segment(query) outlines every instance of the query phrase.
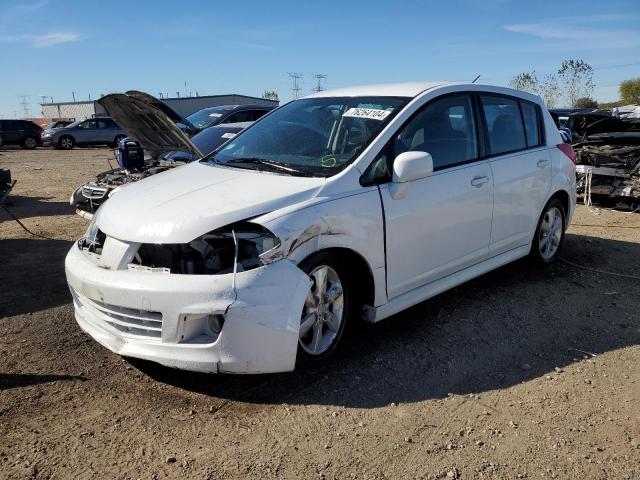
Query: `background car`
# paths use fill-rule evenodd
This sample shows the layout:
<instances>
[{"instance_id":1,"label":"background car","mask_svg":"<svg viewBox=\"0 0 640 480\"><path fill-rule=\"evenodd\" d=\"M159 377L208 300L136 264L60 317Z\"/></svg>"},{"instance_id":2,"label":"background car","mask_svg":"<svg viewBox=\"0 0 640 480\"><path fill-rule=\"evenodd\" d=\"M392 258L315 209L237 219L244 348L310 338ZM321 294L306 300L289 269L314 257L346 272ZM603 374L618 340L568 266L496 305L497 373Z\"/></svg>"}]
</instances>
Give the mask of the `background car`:
<instances>
[{"instance_id":1,"label":"background car","mask_svg":"<svg viewBox=\"0 0 640 480\"><path fill-rule=\"evenodd\" d=\"M212 126L220 124L250 122L257 120L275 108L274 106L258 105L249 105L230 105L211 107L200 110L188 116L186 120L199 131ZM182 128L181 124L177 125Z\"/></svg>"},{"instance_id":2,"label":"background car","mask_svg":"<svg viewBox=\"0 0 640 480\"><path fill-rule=\"evenodd\" d=\"M0 145L19 145L27 149L34 149L41 143L40 138L41 138L42 128L32 122L24 120L0 120Z\"/></svg>"},{"instance_id":3,"label":"background car","mask_svg":"<svg viewBox=\"0 0 640 480\"><path fill-rule=\"evenodd\" d=\"M121 140L126 137L125 133L110 117L98 117L74 122L65 127L49 131L43 134L42 141L44 145L65 149L71 149L78 145L102 145L115 146Z\"/></svg>"},{"instance_id":4,"label":"background car","mask_svg":"<svg viewBox=\"0 0 640 480\"><path fill-rule=\"evenodd\" d=\"M90 219L98 208L121 186L130 184L156 174L198 159L199 155L193 152L186 145L180 150L176 150L163 153L157 158L145 158L143 167L132 171L123 167L110 170L98 174L95 180L90 181L77 188L71 196L70 203L76 209L76 213L84 218ZM245 128L249 126L252 122L218 125L205 129L191 138L192 143L197 147L199 151L206 155L228 141ZM139 145L137 141L129 137L122 142L133 141Z\"/></svg>"},{"instance_id":5,"label":"background car","mask_svg":"<svg viewBox=\"0 0 640 480\"><path fill-rule=\"evenodd\" d=\"M98 101L112 118L121 126L128 136L120 142L118 157L119 168L106 171L97 175L96 179L88 182L76 189L69 200L79 215L88 218L119 188L164 171L193 161L214 150L248 126L252 122L220 124L200 131L163 102L144 92L136 91L129 91L123 94L109 94Z\"/></svg>"}]
</instances>

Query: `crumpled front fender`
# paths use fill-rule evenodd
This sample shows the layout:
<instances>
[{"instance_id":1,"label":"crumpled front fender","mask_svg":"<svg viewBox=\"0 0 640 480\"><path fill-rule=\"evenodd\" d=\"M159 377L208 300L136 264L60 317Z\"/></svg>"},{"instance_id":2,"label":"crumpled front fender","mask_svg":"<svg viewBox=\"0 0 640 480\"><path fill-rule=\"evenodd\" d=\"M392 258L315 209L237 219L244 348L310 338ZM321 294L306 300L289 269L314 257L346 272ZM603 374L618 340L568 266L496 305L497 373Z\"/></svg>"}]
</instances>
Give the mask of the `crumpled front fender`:
<instances>
[{"instance_id":1,"label":"crumpled front fender","mask_svg":"<svg viewBox=\"0 0 640 480\"><path fill-rule=\"evenodd\" d=\"M218 343L221 356L219 364L219 371L232 373L258 373L292 371L295 367L300 323L304 302L312 282L309 276L288 260L281 260L265 267L237 275L235 289L237 295L236 300L228 307L224 329Z\"/></svg>"}]
</instances>

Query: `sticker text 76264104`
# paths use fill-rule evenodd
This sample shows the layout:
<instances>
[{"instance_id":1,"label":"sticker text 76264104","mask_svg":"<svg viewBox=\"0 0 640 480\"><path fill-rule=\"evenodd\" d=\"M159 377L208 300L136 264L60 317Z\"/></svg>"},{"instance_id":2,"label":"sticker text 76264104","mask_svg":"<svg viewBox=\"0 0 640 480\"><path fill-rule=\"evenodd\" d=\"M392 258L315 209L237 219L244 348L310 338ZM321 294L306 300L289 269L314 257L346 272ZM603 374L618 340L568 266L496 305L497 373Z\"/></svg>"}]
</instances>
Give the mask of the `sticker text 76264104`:
<instances>
[{"instance_id":1,"label":"sticker text 76264104","mask_svg":"<svg viewBox=\"0 0 640 480\"><path fill-rule=\"evenodd\" d=\"M380 109L364 108L349 108L343 115L343 117L349 117L370 119L382 121L392 112Z\"/></svg>"}]
</instances>

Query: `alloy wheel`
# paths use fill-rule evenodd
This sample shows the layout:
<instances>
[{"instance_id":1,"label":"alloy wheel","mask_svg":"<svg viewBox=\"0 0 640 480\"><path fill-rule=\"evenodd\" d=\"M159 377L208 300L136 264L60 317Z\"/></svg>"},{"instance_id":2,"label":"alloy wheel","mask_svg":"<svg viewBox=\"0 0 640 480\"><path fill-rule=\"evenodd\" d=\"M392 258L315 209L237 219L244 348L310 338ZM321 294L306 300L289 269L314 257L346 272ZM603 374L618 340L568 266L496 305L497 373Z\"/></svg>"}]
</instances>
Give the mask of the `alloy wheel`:
<instances>
[{"instance_id":1,"label":"alloy wheel","mask_svg":"<svg viewBox=\"0 0 640 480\"><path fill-rule=\"evenodd\" d=\"M538 243L540 254L544 260L549 260L554 257L558 249L562 238L563 224L563 220L562 213L558 207L553 206L547 210L540 225L540 229Z\"/></svg>"},{"instance_id":2,"label":"alloy wheel","mask_svg":"<svg viewBox=\"0 0 640 480\"><path fill-rule=\"evenodd\" d=\"M299 338L299 343L302 349L310 355L320 355L328 350L332 346L338 335L344 316L344 294L341 280L336 271L327 265L320 265L311 271L310 275L313 283L306 297L301 319Z\"/></svg>"}]
</instances>

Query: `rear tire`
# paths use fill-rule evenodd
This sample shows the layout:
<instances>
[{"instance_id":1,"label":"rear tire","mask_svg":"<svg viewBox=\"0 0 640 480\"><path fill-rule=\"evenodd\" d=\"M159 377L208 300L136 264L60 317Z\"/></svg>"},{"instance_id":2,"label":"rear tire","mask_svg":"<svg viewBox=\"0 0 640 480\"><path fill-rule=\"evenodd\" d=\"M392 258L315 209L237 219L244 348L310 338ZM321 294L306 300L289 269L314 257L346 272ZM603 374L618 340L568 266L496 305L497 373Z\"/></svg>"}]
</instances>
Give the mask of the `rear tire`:
<instances>
[{"instance_id":1,"label":"rear tire","mask_svg":"<svg viewBox=\"0 0 640 480\"><path fill-rule=\"evenodd\" d=\"M37 147L38 143L36 138L32 136L28 136L23 139L22 146L25 149L34 149Z\"/></svg>"},{"instance_id":2,"label":"rear tire","mask_svg":"<svg viewBox=\"0 0 640 480\"><path fill-rule=\"evenodd\" d=\"M566 227L566 214L565 209L561 201L556 198L549 201L544 208L540 217L532 243L530 254L531 258L538 263L545 264L551 263L555 261L561 249L562 244Z\"/></svg>"},{"instance_id":3,"label":"rear tire","mask_svg":"<svg viewBox=\"0 0 640 480\"><path fill-rule=\"evenodd\" d=\"M339 262L337 258L328 252L320 252L312 255L299 264L299 268L309 275L313 282L302 311L298 345L298 362L305 364L320 364L335 353L339 346L347 328L357 322L362 313L363 304L355 283L349 273L348 265Z\"/></svg>"},{"instance_id":4,"label":"rear tire","mask_svg":"<svg viewBox=\"0 0 640 480\"><path fill-rule=\"evenodd\" d=\"M75 141L72 136L66 135L60 138L58 142L58 146L62 149L67 150L73 149L75 145Z\"/></svg>"}]
</instances>

